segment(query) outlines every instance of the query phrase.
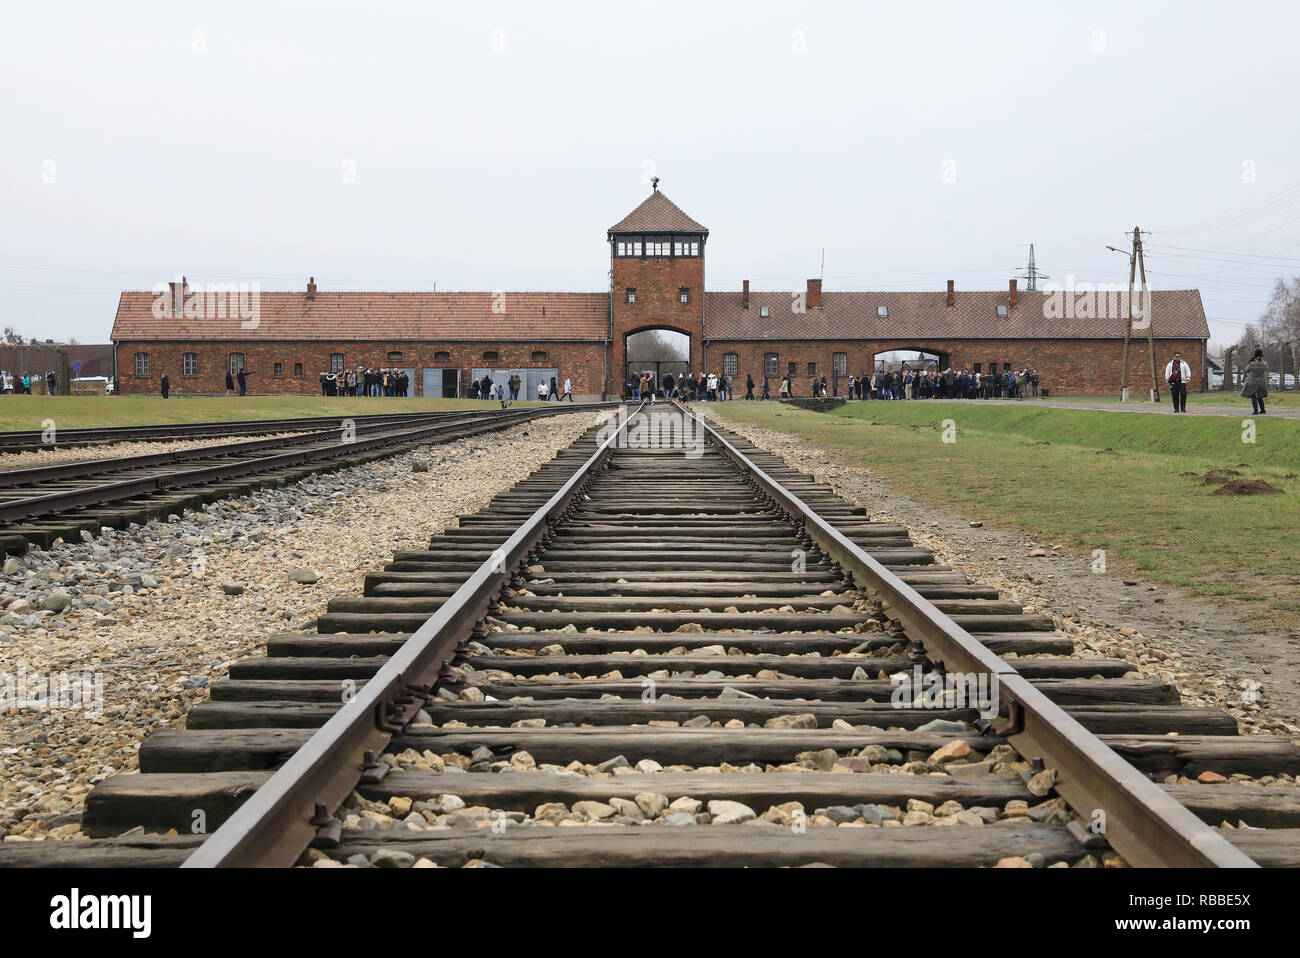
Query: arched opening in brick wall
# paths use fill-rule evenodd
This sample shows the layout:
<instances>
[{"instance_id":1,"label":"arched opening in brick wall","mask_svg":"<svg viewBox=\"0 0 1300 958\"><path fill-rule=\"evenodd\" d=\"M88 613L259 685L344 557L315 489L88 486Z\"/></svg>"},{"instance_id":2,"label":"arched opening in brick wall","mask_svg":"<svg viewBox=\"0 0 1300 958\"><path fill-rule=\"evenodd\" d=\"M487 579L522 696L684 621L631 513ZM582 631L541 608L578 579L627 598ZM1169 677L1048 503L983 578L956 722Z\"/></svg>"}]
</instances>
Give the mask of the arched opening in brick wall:
<instances>
[{"instance_id":1,"label":"arched opening in brick wall","mask_svg":"<svg viewBox=\"0 0 1300 958\"><path fill-rule=\"evenodd\" d=\"M905 363L909 370L917 371L927 370L941 372L950 365L950 356L947 352L922 347L918 348L892 349L875 353L872 362L872 371L899 371Z\"/></svg>"},{"instance_id":2,"label":"arched opening in brick wall","mask_svg":"<svg viewBox=\"0 0 1300 958\"><path fill-rule=\"evenodd\" d=\"M624 337L625 373L623 382L618 385L622 394L629 395L637 388L643 374L649 373L656 391L662 394L670 376L674 386L681 377L689 372L692 352L691 335L670 326L641 328L629 333Z\"/></svg>"}]
</instances>

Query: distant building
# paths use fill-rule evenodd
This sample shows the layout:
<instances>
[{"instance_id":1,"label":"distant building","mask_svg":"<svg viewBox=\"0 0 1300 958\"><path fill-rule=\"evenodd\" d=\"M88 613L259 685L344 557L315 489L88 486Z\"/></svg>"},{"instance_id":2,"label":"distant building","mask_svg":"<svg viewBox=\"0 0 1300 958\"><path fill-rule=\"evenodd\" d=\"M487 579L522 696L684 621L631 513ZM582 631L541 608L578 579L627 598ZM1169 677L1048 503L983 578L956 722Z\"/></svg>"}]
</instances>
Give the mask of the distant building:
<instances>
[{"instance_id":1,"label":"distant building","mask_svg":"<svg viewBox=\"0 0 1300 958\"><path fill-rule=\"evenodd\" d=\"M175 393L222 393L227 371L246 369L251 393L308 394L320 392L319 374L359 367L405 369L414 395L463 396L468 380L489 373L500 382L518 371L531 398L538 380L572 378L575 394L621 394L630 376L626 339L644 329L670 329L690 338L687 368L774 381L789 374L798 386L817 374L841 385L848 374L874 371L877 355L898 350L920 351L941 369L1037 369L1043 386L1055 392L1112 392L1119 388L1125 311L1112 294L1075 308L1076 292L1018 291L1014 278L1004 290L962 291L950 280L945 291L823 291L820 279L789 291L705 290L705 249L710 232L656 189L634 210L608 230L611 288L606 292L327 292L309 282L304 292L261 292L253 318L181 282L160 298L149 292L123 292L112 328L121 392L152 393L165 372ZM1151 293L1159 369L1177 349L1193 369L1192 388L1204 388L1209 331L1198 290ZM1145 330L1138 330L1129 349L1129 384L1141 392L1151 380Z\"/></svg>"}]
</instances>

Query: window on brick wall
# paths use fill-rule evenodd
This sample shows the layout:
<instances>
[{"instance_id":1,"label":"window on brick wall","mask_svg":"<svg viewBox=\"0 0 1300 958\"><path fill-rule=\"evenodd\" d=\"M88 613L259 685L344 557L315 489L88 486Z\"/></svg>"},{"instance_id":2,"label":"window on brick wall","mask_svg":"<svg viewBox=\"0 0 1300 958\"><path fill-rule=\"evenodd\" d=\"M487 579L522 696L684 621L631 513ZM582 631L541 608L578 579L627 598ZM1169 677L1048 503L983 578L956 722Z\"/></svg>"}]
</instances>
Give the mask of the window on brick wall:
<instances>
[{"instance_id":1,"label":"window on brick wall","mask_svg":"<svg viewBox=\"0 0 1300 958\"><path fill-rule=\"evenodd\" d=\"M197 353L184 353L182 359L182 375L187 376L196 376L198 373L198 358Z\"/></svg>"},{"instance_id":2,"label":"window on brick wall","mask_svg":"<svg viewBox=\"0 0 1300 958\"><path fill-rule=\"evenodd\" d=\"M973 364L973 372L979 375L982 371L982 363L977 362Z\"/></svg>"},{"instance_id":3,"label":"window on brick wall","mask_svg":"<svg viewBox=\"0 0 1300 958\"><path fill-rule=\"evenodd\" d=\"M636 302L636 288L627 288L625 294L625 301L630 304Z\"/></svg>"},{"instance_id":4,"label":"window on brick wall","mask_svg":"<svg viewBox=\"0 0 1300 958\"><path fill-rule=\"evenodd\" d=\"M684 287L679 289L679 303L686 304L690 302L690 289Z\"/></svg>"},{"instance_id":5,"label":"window on brick wall","mask_svg":"<svg viewBox=\"0 0 1300 958\"><path fill-rule=\"evenodd\" d=\"M738 355L735 353L725 353L723 359L724 374L730 376L735 376L738 371Z\"/></svg>"},{"instance_id":6,"label":"window on brick wall","mask_svg":"<svg viewBox=\"0 0 1300 958\"><path fill-rule=\"evenodd\" d=\"M231 353L229 357L229 367L231 374L236 375L245 368L245 356L241 353Z\"/></svg>"},{"instance_id":7,"label":"window on brick wall","mask_svg":"<svg viewBox=\"0 0 1300 958\"><path fill-rule=\"evenodd\" d=\"M499 352L495 351L485 351L483 354L483 360L486 362L490 362L494 363L499 362Z\"/></svg>"},{"instance_id":8,"label":"window on brick wall","mask_svg":"<svg viewBox=\"0 0 1300 958\"><path fill-rule=\"evenodd\" d=\"M1012 368L1012 364L1009 362L1003 362L1003 372L1010 372Z\"/></svg>"},{"instance_id":9,"label":"window on brick wall","mask_svg":"<svg viewBox=\"0 0 1300 958\"><path fill-rule=\"evenodd\" d=\"M134 374L137 376L148 376L150 369L150 354L145 352L134 353Z\"/></svg>"},{"instance_id":10,"label":"window on brick wall","mask_svg":"<svg viewBox=\"0 0 1300 958\"><path fill-rule=\"evenodd\" d=\"M330 355L330 371L334 373L342 372L344 368L345 355L341 353L334 353Z\"/></svg>"},{"instance_id":11,"label":"window on brick wall","mask_svg":"<svg viewBox=\"0 0 1300 958\"><path fill-rule=\"evenodd\" d=\"M679 256L699 256L699 242L698 237L677 237L674 243L674 255Z\"/></svg>"},{"instance_id":12,"label":"window on brick wall","mask_svg":"<svg viewBox=\"0 0 1300 958\"><path fill-rule=\"evenodd\" d=\"M450 362L450 355L448 351L436 351L433 359L437 362Z\"/></svg>"},{"instance_id":13,"label":"window on brick wall","mask_svg":"<svg viewBox=\"0 0 1300 958\"><path fill-rule=\"evenodd\" d=\"M279 377L283 376L283 363L273 363L273 372L274 376Z\"/></svg>"},{"instance_id":14,"label":"window on brick wall","mask_svg":"<svg viewBox=\"0 0 1300 958\"><path fill-rule=\"evenodd\" d=\"M645 245L647 256L666 256L670 255L670 241L666 238L648 238Z\"/></svg>"},{"instance_id":15,"label":"window on brick wall","mask_svg":"<svg viewBox=\"0 0 1300 958\"><path fill-rule=\"evenodd\" d=\"M535 363L543 363L548 361L548 353L545 351L533 351L531 354L530 360Z\"/></svg>"},{"instance_id":16,"label":"window on brick wall","mask_svg":"<svg viewBox=\"0 0 1300 958\"><path fill-rule=\"evenodd\" d=\"M642 236L627 236L616 241L616 255L621 256L640 256L642 253Z\"/></svg>"},{"instance_id":17,"label":"window on brick wall","mask_svg":"<svg viewBox=\"0 0 1300 958\"><path fill-rule=\"evenodd\" d=\"M847 354L842 352L833 353L833 370L835 374L843 375L847 373Z\"/></svg>"},{"instance_id":18,"label":"window on brick wall","mask_svg":"<svg viewBox=\"0 0 1300 958\"><path fill-rule=\"evenodd\" d=\"M774 376L778 374L779 370L779 362L777 353L766 353L764 356L764 374L768 376Z\"/></svg>"},{"instance_id":19,"label":"window on brick wall","mask_svg":"<svg viewBox=\"0 0 1300 958\"><path fill-rule=\"evenodd\" d=\"M398 363L402 361L403 355L401 351L390 351L387 355L388 362L393 363Z\"/></svg>"},{"instance_id":20,"label":"window on brick wall","mask_svg":"<svg viewBox=\"0 0 1300 958\"><path fill-rule=\"evenodd\" d=\"M812 376L816 376L817 372L816 363L814 362L809 362L807 365L807 375Z\"/></svg>"},{"instance_id":21,"label":"window on brick wall","mask_svg":"<svg viewBox=\"0 0 1300 958\"><path fill-rule=\"evenodd\" d=\"M793 380L797 375L797 361L789 361L787 364L787 375Z\"/></svg>"},{"instance_id":22,"label":"window on brick wall","mask_svg":"<svg viewBox=\"0 0 1300 958\"><path fill-rule=\"evenodd\" d=\"M294 376L298 378L302 378L304 374L303 367L303 363L294 363Z\"/></svg>"}]
</instances>

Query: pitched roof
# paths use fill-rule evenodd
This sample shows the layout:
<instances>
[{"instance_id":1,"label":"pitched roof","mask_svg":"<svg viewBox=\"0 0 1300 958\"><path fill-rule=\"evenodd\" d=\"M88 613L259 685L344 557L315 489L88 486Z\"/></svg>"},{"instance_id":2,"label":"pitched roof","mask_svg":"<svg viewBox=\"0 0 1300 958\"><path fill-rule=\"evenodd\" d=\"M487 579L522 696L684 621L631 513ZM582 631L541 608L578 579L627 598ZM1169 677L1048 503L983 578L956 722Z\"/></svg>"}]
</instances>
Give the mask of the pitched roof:
<instances>
[{"instance_id":1,"label":"pitched roof","mask_svg":"<svg viewBox=\"0 0 1300 958\"><path fill-rule=\"evenodd\" d=\"M1047 291L1019 292L1016 307L1009 308L1009 291L957 291L955 306L946 306L946 292L823 292L823 307L794 314L790 292L752 292L748 309L743 308L741 292L705 292L705 336L715 340L866 339L1037 338L1123 338L1125 327L1122 310L1111 311L1112 318L1046 318ZM1210 337L1199 290L1161 290L1152 292L1152 320L1156 338L1206 338ZM1008 306L1008 316L997 316L997 306ZM761 306L770 306L770 317L761 317ZM878 306L887 306L887 316L878 316ZM1144 330L1133 334L1145 339Z\"/></svg>"},{"instance_id":2,"label":"pitched roof","mask_svg":"<svg viewBox=\"0 0 1300 958\"><path fill-rule=\"evenodd\" d=\"M122 292L111 336L115 340L256 340L277 341L325 338L343 340L397 340L402 339L511 341L560 340L604 341L607 332L609 293L537 292L317 292L312 300L303 292L260 292L256 327L245 328L239 315L219 317L214 306L207 318L172 317L165 309L161 318L154 315L154 294L147 291ZM192 291L186 305L198 305L198 294Z\"/></svg>"},{"instance_id":3,"label":"pitched roof","mask_svg":"<svg viewBox=\"0 0 1300 958\"><path fill-rule=\"evenodd\" d=\"M619 232L693 232L708 233L707 229L687 215L661 192L656 189L649 197L624 218L609 229L610 233Z\"/></svg>"}]
</instances>

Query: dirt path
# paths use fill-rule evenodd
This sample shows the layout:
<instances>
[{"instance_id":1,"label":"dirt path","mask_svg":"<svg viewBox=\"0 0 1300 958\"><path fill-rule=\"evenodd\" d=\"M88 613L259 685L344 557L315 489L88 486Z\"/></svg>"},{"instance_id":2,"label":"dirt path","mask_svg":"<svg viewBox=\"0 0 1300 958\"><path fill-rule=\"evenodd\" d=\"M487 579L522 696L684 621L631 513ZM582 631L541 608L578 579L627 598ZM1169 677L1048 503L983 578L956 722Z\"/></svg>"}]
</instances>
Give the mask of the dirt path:
<instances>
[{"instance_id":1,"label":"dirt path","mask_svg":"<svg viewBox=\"0 0 1300 958\"><path fill-rule=\"evenodd\" d=\"M1028 538L1021 532L990 527L979 515L959 516L941 512L895 491L868 470L841 465L826 451L795 436L726 420L707 407L701 412L761 447L784 457L791 465L834 487L844 497L869 508L872 519L906 524L917 544L932 550L938 559L1022 602L1026 609L1052 615L1061 631L1096 652L1134 661L1142 673L1176 683L1186 704L1218 705L1238 717L1243 734L1262 731L1300 734L1300 622L1289 632L1251 633L1236 613L1112 568L1102 573L1092 572L1095 557L1068 551L1063 545Z\"/></svg>"}]
</instances>

